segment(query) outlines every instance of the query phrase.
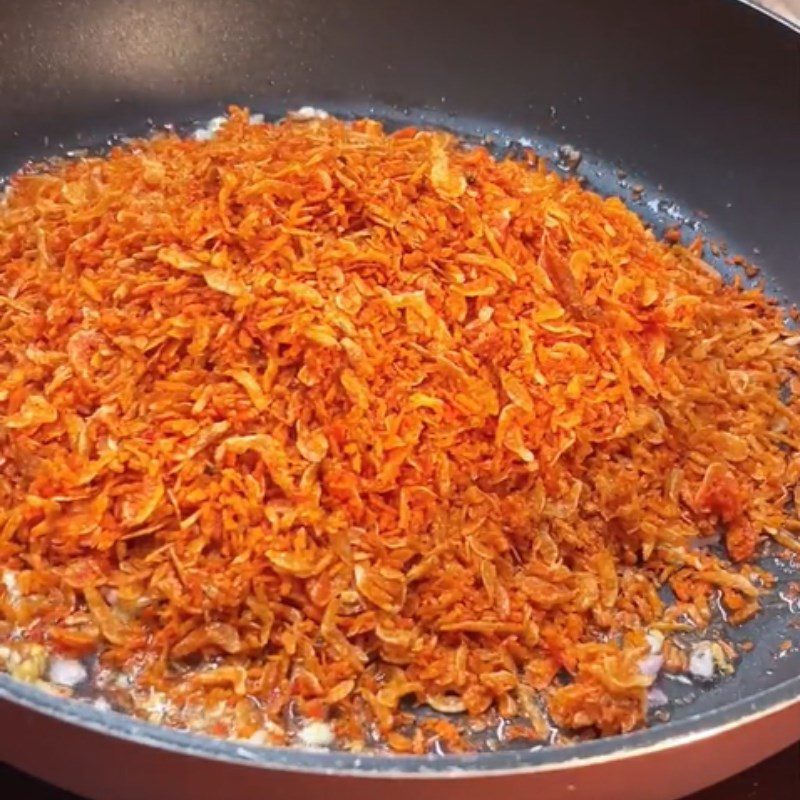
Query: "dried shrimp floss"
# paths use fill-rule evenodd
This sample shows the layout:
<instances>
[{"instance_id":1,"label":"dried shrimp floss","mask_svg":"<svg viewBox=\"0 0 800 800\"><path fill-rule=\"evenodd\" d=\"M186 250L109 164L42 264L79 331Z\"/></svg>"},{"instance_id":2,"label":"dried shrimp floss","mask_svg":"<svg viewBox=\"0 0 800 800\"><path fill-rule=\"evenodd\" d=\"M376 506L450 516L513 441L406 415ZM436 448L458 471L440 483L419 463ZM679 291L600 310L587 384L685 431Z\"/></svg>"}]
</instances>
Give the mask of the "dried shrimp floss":
<instances>
[{"instance_id":1,"label":"dried shrimp floss","mask_svg":"<svg viewBox=\"0 0 800 800\"><path fill-rule=\"evenodd\" d=\"M51 673L67 695L93 682L112 705L166 724L259 742L426 752L434 740L450 751L469 747L469 723L496 714L513 721L513 735L539 742L554 728L583 735L616 734L644 725L648 692L661 669L686 669L701 658L674 643L675 631L705 628L717 597L734 624L756 614L770 577L753 563L760 543L770 537L797 551L794 493L800 471L796 341L763 291L725 283L702 259L702 244L661 243L618 198L605 199L548 170L530 151L523 160L496 160L483 147L463 147L448 134L405 129L389 134L374 120L345 123L317 114L253 125L246 112L235 108L218 132L194 139L164 136L14 175L0 213L0 666L18 678L43 683ZM719 669L726 656L711 649L702 664ZM437 713L415 720L421 705Z\"/></svg>"}]
</instances>

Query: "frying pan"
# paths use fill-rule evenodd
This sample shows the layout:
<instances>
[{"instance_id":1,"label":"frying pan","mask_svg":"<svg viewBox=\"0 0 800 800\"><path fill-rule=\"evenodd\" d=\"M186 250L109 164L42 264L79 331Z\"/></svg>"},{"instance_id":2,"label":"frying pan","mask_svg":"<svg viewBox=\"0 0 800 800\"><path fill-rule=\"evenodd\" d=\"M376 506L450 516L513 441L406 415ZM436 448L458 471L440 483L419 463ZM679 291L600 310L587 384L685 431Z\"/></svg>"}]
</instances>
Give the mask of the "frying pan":
<instances>
[{"instance_id":1,"label":"frying pan","mask_svg":"<svg viewBox=\"0 0 800 800\"><path fill-rule=\"evenodd\" d=\"M26 162L77 148L102 146L113 134L144 134L151 125L207 120L234 102L273 117L307 104L344 116L371 115L395 125L443 126L469 137L486 137L498 150L521 138L558 163L558 147L567 143L584 154L578 170L596 191L624 196L657 230L679 223L687 233L721 240L762 267L769 291L788 302L800 300L800 35L785 25L736 0L596 0L540 1L326 0L33 0L0 2L0 176ZM708 686L670 686L670 720L624 736L573 745L446 756L412 757L257 748L157 727L80 702L61 700L0 675L0 759L72 791L100 799L256 797L314 798L337 793L352 798L481 798L508 791L539 798L675 798L745 768L800 737L800 634L788 587L800 567L764 557L780 583L762 615L729 635L756 643L733 677ZM777 656L786 639L793 647Z\"/></svg>"}]
</instances>

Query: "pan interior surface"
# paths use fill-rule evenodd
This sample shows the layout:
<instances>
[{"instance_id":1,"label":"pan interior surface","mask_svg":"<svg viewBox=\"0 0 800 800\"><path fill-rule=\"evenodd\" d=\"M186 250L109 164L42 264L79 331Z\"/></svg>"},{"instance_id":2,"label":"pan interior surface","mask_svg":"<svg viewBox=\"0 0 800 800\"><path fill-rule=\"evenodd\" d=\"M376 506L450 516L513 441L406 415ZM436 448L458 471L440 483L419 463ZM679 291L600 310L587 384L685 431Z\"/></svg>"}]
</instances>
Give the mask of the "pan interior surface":
<instances>
[{"instance_id":1,"label":"pan interior surface","mask_svg":"<svg viewBox=\"0 0 800 800\"><path fill-rule=\"evenodd\" d=\"M788 618L799 610L790 586L797 577L797 563L768 556L760 562L774 574L778 582L759 615L745 624L734 629L727 628L719 614L703 638L722 636L733 643L754 642L756 647L740 661L733 676L708 682L660 679L658 686L665 692L670 702L652 721L652 735L660 729L674 729L677 723L689 723L714 710L735 705L744 698L753 698L752 711L759 707L757 700L766 690L783 689L800 673L800 628L787 624ZM445 128L452 131L466 143L482 142L499 156L525 146L550 159L552 165L565 174L578 174L588 187L602 194L621 196L659 234L668 228L678 227L687 239L697 236L725 241L724 233L656 187L622 172L612 163L597 158L590 153L582 153L578 168L566 163L559 140L537 135L527 136L517 130L507 131L485 122L438 115L429 111L398 110L373 106L364 109L350 107L332 110L344 119L368 116L382 120L388 129L409 124L427 128ZM546 763L550 758L542 759L546 746L516 747L490 745L499 767L510 758L522 763ZM262 751L211 740L207 746L221 757L232 756L258 762L264 757ZM715 256L708 251L707 259L730 280L735 275L755 285L757 278L746 279L741 270L726 262L724 255ZM216 110L211 107L206 114L190 122L163 121L166 125L188 135ZM88 723L93 716L92 709L79 707L79 701L70 701L74 718ZM0 688L13 697L17 687L0 675ZM92 150L103 151L105 142L83 140ZM766 275L767 284L774 294L781 291L772 276ZM133 132L146 135L153 125L140 123ZM159 744L167 744L172 737L187 738L185 734L173 733L164 742L161 736L154 737ZM112 727L123 733L130 725L117 719ZM349 758L343 753L329 755L334 761L348 762ZM568 746L564 754L574 749L585 750L586 744ZM463 761L465 767L470 760L448 757L447 761ZM368 753L360 761L365 764L374 758ZM134 723L134 727L152 727L146 724ZM478 757L483 759L488 752L484 749Z\"/></svg>"},{"instance_id":2,"label":"pan interior surface","mask_svg":"<svg viewBox=\"0 0 800 800\"><path fill-rule=\"evenodd\" d=\"M530 146L566 172L565 144L582 152L577 174L599 193L620 195L658 233L678 225L686 239L696 235L727 243L729 254L741 254L761 266L768 293L788 304L800 299L800 250L794 225L800 216L798 138L800 120L792 74L796 72L797 36L746 7L724 2L642 4L612 0L601 9L589 1L561 4L511 2L488 16L484 4L467 0L457 10L418 2L371 4L350 0L331 6L322 2L145 2L135 12L116 2L76 2L67 9L45 0L16 9L14 3L0 4L0 127L0 175L8 174L25 162L82 148L101 148L116 135L142 135L163 123L185 128L218 115L232 101L272 118L309 103L344 118L371 116L391 125L449 129L468 141L487 139L498 154L517 143ZM779 581L759 616L725 636L756 643L731 677L707 684L668 684L670 721L624 737L561 748L540 748L435 759L348 755L251 748L162 729L75 703L65 704L0 676L0 696L118 735L213 757L291 769L444 771L455 768L505 770L650 746L676 735L689 735L791 699L800 692L800 629L791 623L800 609L790 590L799 566L766 556L764 563ZM708 260L729 278L741 272L707 252ZM136 22L147 18L148 37L135 32ZM681 30L674 22L682 11L691 21Z\"/></svg>"}]
</instances>

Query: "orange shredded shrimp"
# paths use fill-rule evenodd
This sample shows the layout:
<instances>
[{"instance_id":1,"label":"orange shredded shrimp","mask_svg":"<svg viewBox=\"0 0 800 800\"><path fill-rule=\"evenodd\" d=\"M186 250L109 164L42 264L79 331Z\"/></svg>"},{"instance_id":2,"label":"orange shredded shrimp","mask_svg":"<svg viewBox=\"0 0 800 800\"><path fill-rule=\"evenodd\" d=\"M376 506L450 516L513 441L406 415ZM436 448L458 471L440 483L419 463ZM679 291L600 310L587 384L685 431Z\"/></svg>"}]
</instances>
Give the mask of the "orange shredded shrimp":
<instances>
[{"instance_id":1,"label":"orange shredded shrimp","mask_svg":"<svg viewBox=\"0 0 800 800\"><path fill-rule=\"evenodd\" d=\"M694 542L724 527L731 561L748 562L763 541L797 515L786 502L800 475L797 401L778 399L798 368L796 347L778 309L761 291L723 283L692 248L658 241L618 198L601 198L535 161L495 160L484 147L463 148L448 134L407 129L388 135L378 122L317 119L255 125L235 107L218 135L202 142L169 135L16 175L0 210L0 565L12 579L0 585L0 639L41 642L60 654L99 652L103 666L131 674L134 712L153 718L144 698L161 691L171 710L158 720L226 735L286 741L286 713L331 722L338 736L358 742L372 725L397 752L422 752L431 738L456 751L467 746L453 715L522 714L531 721L513 736L544 739L544 712L560 727L613 734L643 725L651 676L639 670L648 627L708 623L713 592L733 611L753 613L762 590L746 567L704 552ZM443 716L410 731L407 704L427 704ZM656 590L668 579L679 599L666 607Z\"/></svg>"}]
</instances>

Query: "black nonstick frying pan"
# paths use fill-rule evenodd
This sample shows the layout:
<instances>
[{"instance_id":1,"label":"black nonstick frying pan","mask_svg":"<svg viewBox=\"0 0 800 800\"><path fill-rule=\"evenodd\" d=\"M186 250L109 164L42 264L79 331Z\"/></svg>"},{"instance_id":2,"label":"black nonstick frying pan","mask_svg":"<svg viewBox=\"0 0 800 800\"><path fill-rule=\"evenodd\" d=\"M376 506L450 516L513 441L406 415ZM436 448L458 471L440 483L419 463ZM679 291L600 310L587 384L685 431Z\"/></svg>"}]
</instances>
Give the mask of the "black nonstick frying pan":
<instances>
[{"instance_id":1,"label":"black nonstick frying pan","mask_svg":"<svg viewBox=\"0 0 800 800\"><path fill-rule=\"evenodd\" d=\"M311 104L345 117L368 114L394 124L445 127L470 137L489 137L497 149L521 138L558 163L559 147L568 144L584 154L578 170L597 191L620 195L659 230L671 225L720 241L762 267L770 292L790 303L800 298L800 34L736 0L500 0L168 0L23 0L0 3L0 177L35 159L80 147L99 148L114 134L144 134L152 125L208 120L233 102L277 118L289 109ZM578 745L436 757L399 757L259 748L177 732L53 696L0 675L0 758L73 791L97 798L311 798L336 793L349 797L479 798L509 791L536 798L673 798L730 775L800 737L800 630L789 584L800 579L800 566L767 558L764 563L778 575L779 587L761 615L730 635L756 643L732 677L712 685L674 688L668 721L632 734Z\"/></svg>"}]
</instances>

